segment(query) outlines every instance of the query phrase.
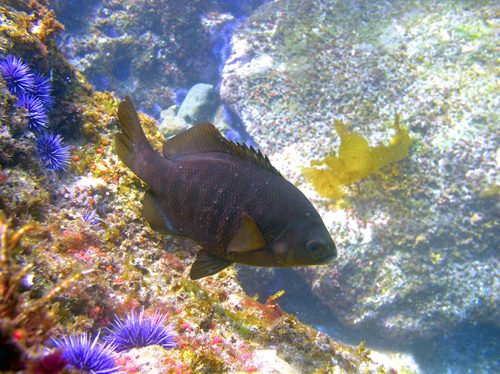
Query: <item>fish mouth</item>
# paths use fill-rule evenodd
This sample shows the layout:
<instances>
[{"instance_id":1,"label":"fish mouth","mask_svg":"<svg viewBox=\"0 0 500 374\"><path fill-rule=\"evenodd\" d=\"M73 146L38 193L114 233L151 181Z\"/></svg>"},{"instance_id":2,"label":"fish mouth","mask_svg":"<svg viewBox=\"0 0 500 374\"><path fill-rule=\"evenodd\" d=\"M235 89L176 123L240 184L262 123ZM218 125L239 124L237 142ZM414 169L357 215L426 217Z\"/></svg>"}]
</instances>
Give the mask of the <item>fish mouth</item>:
<instances>
[{"instance_id":1,"label":"fish mouth","mask_svg":"<svg viewBox=\"0 0 500 374\"><path fill-rule=\"evenodd\" d=\"M335 254L331 255L330 255L319 258L317 261L318 264L328 264L333 262L337 257L337 255Z\"/></svg>"}]
</instances>

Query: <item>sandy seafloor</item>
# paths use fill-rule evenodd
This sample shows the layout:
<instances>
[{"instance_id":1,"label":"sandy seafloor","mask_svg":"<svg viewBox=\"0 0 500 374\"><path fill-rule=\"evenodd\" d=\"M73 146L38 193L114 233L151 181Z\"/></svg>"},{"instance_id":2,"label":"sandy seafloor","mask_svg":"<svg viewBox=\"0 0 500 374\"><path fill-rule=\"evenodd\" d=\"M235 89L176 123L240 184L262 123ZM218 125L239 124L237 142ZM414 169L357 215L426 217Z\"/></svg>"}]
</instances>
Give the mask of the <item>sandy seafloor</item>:
<instances>
[{"instance_id":1,"label":"sandy seafloor","mask_svg":"<svg viewBox=\"0 0 500 374\"><path fill-rule=\"evenodd\" d=\"M5 76L0 82L0 196L2 248L0 255L0 371L75 372L58 364L52 339L84 333L106 335L111 322L143 309L167 315L177 335L175 348L145 347L119 353L113 359L119 371L147 373L500 373L500 6L495 1L218 1L118 0L23 2L11 0L1 2L0 59L14 55L50 81L53 102L46 110L46 130L62 136L67 152L65 170L51 170L40 156L39 135L30 121L30 109L22 109ZM113 153L117 103L130 94L140 114L149 139L157 150L167 138L202 121L212 121L228 138L261 148L273 165L311 200L320 213L339 250L339 260L328 266L279 270L236 266L201 281L191 281L187 274L199 248L191 242L155 234L141 216L144 186ZM372 148L380 144L390 145L395 112L413 140L405 157L343 187L345 194L337 199L321 196L301 172L314 161L338 154L341 141L333 126L335 119L345 122L347 130L364 137Z\"/></svg>"}]
</instances>

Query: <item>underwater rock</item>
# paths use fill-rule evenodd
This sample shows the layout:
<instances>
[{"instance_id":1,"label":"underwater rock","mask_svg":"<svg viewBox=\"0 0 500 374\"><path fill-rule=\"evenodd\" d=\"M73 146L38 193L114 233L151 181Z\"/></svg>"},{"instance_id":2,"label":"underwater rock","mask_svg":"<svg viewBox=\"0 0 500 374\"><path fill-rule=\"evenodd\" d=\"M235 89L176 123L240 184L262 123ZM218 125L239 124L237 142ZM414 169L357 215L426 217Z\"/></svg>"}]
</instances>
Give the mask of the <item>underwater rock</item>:
<instances>
[{"instance_id":1,"label":"underwater rock","mask_svg":"<svg viewBox=\"0 0 500 374\"><path fill-rule=\"evenodd\" d=\"M490 100L497 91L498 14L474 3L468 10L459 3L435 3L430 11L401 0L393 10L391 2L354 2L276 1L266 5L241 25L233 42L245 47L240 62L255 60L257 68L227 70L224 98L277 167L317 205L340 250L339 260L330 267L298 269L314 291L344 324L360 330L357 336L384 336L399 343L453 330L458 320L472 326L479 320L498 324L500 263L498 259L498 180L498 101ZM177 238L158 236L145 224L140 211L144 187L116 158L113 149L117 100L113 93L93 91L79 72L66 62L59 49L70 50L82 70L86 61L125 92L137 81L137 95L151 101L161 90L162 108L172 104L164 85L183 87L198 81L203 60L190 33L203 7L212 2L195 0L179 12L175 1L131 1L128 14L120 2L104 0L96 8L95 28L83 29L78 37L52 40L59 26L52 12L33 1L31 13L16 12L0 3L2 53L15 55L52 80L54 99L50 126L71 142L69 168L59 176L45 169L36 154L36 139L25 135L13 96L4 84L1 88L0 207L11 221L2 218L2 247L0 305L3 342L15 339L23 345L10 351L15 365L26 356L29 371L39 359L50 364L53 373L63 365L55 352L44 356L50 337L102 333L111 320L141 309L166 315L176 328L179 347L168 350L155 346L121 354L117 362L126 372L149 373L155 363L159 372L233 373L256 372L260 352L270 350L300 373L388 373L394 370L374 363L364 345L349 347L304 324L281 309L278 290L264 305L243 293L233 267L205 280L190 281L187 270L199 247ZM341 142L332 131L335 118L344 121L347 131L359 134L373 147L394 135L391 125L395 111L401 114L401 127L410 130L413 141L408 157L348 185L342 200L321 199L300 175L300 169L312 160L333 157ZM163 140L152 118L139 113L148 138L157 150ZM460 341L463 353L478 340ZM129 58L116 60L113 53L122 49ZM379 17L393 14L390 27ZM191 73L195 61L195 80L178 72ZM160 14L154 23L146 24L152 14ZM153 74L160 82L141 79ZM316 309L307 303L311 319Z\"/></svg>"},{"instance_id":2,"label":"underwater rock","mask_svg":"<svg viewBox=\"0 0 500 374\"><path fill-rule=\"evenodd\" d=\"M160 346L155 345L139 348L135 348L126 353L129 355L137 358L133 364L133 372L157 374L164 372L165 368L165 363L164 365L165 357L165 349ZM124 365L124 368L128 369L131 363L124 361L128 365Z\"/></svg>"},{"instance_id":3,"label":"underwater rock","mask_svg":"<svg viewBox=\"0 0 500 374\"><path fill-rule=\"evenodd\" d=\"M188 129L189 125L183 117L177 116L170 116L163 118L159 128L160 133L167 139L184 131Z\"/></svg>"},{"instance_id":4,"label":"underwater rock","mask_svg":"<svg viewBox=\"0 0 500 374\"><path fill-rule=\"evenodd\" d=\"M252 361L256 364L254 365L259 372L264 373L266 372L280 374L298 374L298 371L297 371L285 361L278 357L276 350L263 350L254 352Z\"/></svg>"},{"instance_id":5,"label":"underwater rock","mask_svg":"<svg viewBox=\"0 0 500 374\"><path fill-rule=\"evenodd\" d=\"M411 9L410 2L383 5L365 2L358 6L351 3L278 0L261 6L235 30L232 40L232 52L223 71L221 98L241 119L247 131L279 170L298 186L317 206L339 249L339 260L327 267L296 269L344 325L361 330L367 328L385 338L400 342L424 339L450 331L464 321L495 323L500 303L500 264L498 260L498 215L500 173L497 165L499 106L490 104L496 88L483 95L478 93L496 79L494 59L481 57L481 52L471 45L499 45L494 36L498 26L491 6L476 4L471 11L442 4L432 17L422 8L405 19L405 12ZM391 125L395 112L401 114L401 127L414 140L401 154L408 157L370 173L361 173L361 179L346 179L345 193L340 200L321 198L300 173L315 160L340 160L343 156L336 154L342 142L334 129L335 120L343 121L347 132L359 134L372 149L395 135ZM470 74L470 65L482 60L484 76ZM473 14L487 14L489 27L485 27ZM472 41L464 44L464 39L454 32L458 29ZM388 13L394 18L390 25L382 21ZM314 173L330 171L323 166Z\"/></svg>"},{"instance_id":6,"label":"underwater rock","mask_svg":"<svg viewBox=\"0 0 500 374\"><path fill-rule=\"evenodd\" d=\"M326 335L304 325L294 317L283 312L274 297L264 305L245 295L237 281L235 269L229 268L212 277L197 281L188 279L188 270L198 248L192 243L171 237L158 237L143 221L139 200L145 191L142 185L115 157L113 139L117 130L116 113L119 100L113 93L93 91L85 78L64 59L57 44L49 36L60 27L51 12L37 2L31 2L31 13L17 12L0 3L2 53L18 56L35 69L51 77L55 101L50 113L52 131L61 130L56 124L63 123L66 133L60 134L70 141L68 164L65 171L58 174L44 167L37 155L37 138L21 127L23 113L16 110L15 96L2 81L0 85L0 158L2 166L0 173L0 350L12 359L0 361L0 366L7 371L22 370L39 373L60 372L65 365L97 372L155 373L154 368L163 373L228 373L256 372L261 359L260 352L271 350L281 357L268 365L285 368L284 360L298 372L306 374L329 370L334 362L353 373L365 372L368 366L375 373L386 373L374 362L366 363L366 352L333 341ZM102 351L105 336L120 337L104 328L112 321L122 320L140 310L175 327L175 346L167 350L155 345L115 355L112 346ZM157 330L158 325L142 325L142 334L135 335L137 324L125 322L121 330L128 338L155 338L148 343L157 343L167 330ZM159 148L163 140L152 117L139 112L146 134L154 148ZM115 8L99 10L110 17L122 16L135 23L135 16L124 14L120 4L114 3ZM49 147L51 162L66 160L68 155L59 148ZM165 5L166 1L148 2L141 4ZM85 120L76 122L77 114ZM60 44L68 47L66 38ZM58 344L67 354L57 350Z\"/></svg>"},{"instance_id":7,"label":"underwater rock","mask_svg":"<svg viewBox=\"0 0 500 374\"><path fill-rule=\"evenodd\" d=\"M229 121L227 117L224 113L225 108L224 104L220 104L222 105L219 105L215 113L213 122L216 128L223 134L224 134L229 130L232 128L232 124Z\"/></svg>"},{"instance_id":8,"label":"underwater rock","mask_svg":"<svg viewBox=\"0 0 500 374\"><path fill-rule=\"evenodd\" d=\"M199 83L193 86L188 92L179 109L177 116L182 117L186 122L192 126L204 122L210 122L212 116L216 109L217 99L216 93L213 86L208 84Z\"/></svg>"},{"instance_id":9,"label":"underwater rock","mask_svg":"<svg viewBox=\"0 0 500 374\"><path fill-rule=\"evenodd\" d=\"M162 135L167 139L176 135L188 129L190 126L183 117L177 115L179 109L179 105L171 105L168 109L161 111L160 117L162 122L159 125L159 130Z\"/></svg>"},{"instance_id":10,"label":"underwater rock","mask_svg":"<svg viewBox=\"0 0 500 374\"><path fill-rule=\"evenodd\" d=\"M175 104L160 112L160 117L162 120L166 118L176 116L177 113L179 109L179 105Z\"/></svg>"},{"instance_id":11,"label":"underwater rock","mask_svg":"<svg viewBox=\"0 0 500 374\"><path fill-rule=\"evenodd\" d=\"M192 85L197 82L216 83L219 78L216 58L213 54L211 40L202 23L202 16L212 10L217 10L217 5L212 2L196 0L187 4L183 4L170 0L141 0L125 5L112 0L90 1L75 11L78 3L55 2L53 6L57 15L67 22L67 32L62 39L61 48L64 54L95 86L96 90L106 90L115 92L118 96L132 95L138 106L153 108L155 103L164 108L172 104L175 89Z\"/></svg>"}]
</instances>

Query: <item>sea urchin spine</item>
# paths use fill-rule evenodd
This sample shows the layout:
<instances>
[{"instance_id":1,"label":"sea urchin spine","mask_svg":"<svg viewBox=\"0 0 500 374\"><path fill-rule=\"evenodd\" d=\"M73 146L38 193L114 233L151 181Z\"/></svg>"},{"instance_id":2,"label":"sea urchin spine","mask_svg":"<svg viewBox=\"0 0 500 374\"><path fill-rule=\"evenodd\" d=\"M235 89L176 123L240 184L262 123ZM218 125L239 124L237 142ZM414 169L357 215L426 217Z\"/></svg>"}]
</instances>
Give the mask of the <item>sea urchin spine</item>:
<instances>
[{"instance_id":1,"label":"sea urchin spine","mask_svg":"<svg viewBox=\"0 0 500 374\"><path fill-rule=\"evenodd\" d=\"M56 135L49 133L44 133L38 140L38 152L40 156L43 163L50 169L56 171L60 170L64 171L69 165L69 160L70 158L69 153L68 146L62 145L62 138L60 135Z\"/></svg>"},{"instance_id":2,"label":"sea urchin spine","mask_svg":"<svg viewBox=\"0 0 500 374\"><path fill-rule=\"evenodd\" d=\"M45 108L41 100L37 97L30 94L21 93L18 99L18 105L25 110L26 114L27 125L30 130L40 132L48 128L48 116Z\"/></svg>"},{"instance_id":3,"label":"sea urchin spine","mask_svg":"<svg viewBox=\"0 0 500 374\"><path fill-rule=\"evenodd\" d=\"M118 320L112 324L112 329L107 329L111 334L104 339L116 345L116 351L123 351L138 347L143 347L153 345L158 345L168 349L176 346L176 335L171 325L165 326L167 315L160 315L156 312L151 316L144 316L144 310L137 315L132 311L123 322Z\"/></svg>"},{"instance_id":4,"label":"sea urchin spine","mask_svg":"<svg viewBox=\"0 0 500 374\"><path fill-rule=\"evenodd\" d=\"M22 94L30 93L34 85L34 77L30 70L29 66L20 59L19 59L11 55L0 61L0 72L10 91L19 97Z\"/></svg>"},{"instance_id":5,"label":"sea urchin spine","mask_svg":"<svg viewBox=\"0 0 500 374\"><path fill-rule=\"evenodd\" d=\"M42 74L36 73L34 76L34 82L32 88L32 94L40 99L46 110L48 110L53 104L54 100L51 95L52 89L52 85L49 80L45 78Z\"/></svg>"},{"instance_id":6,"label":"sea urchin spine","mask_svg":"<svg viewBox=\"0 0 500 374\"><path fill-rule=\"evenodd\" d=\"M63 356L74 369L85 370L95 374L101 374L116 373L120 370L115 364L114 359L117 355L114 351L116 347L111 344L102 344L98 343L99 334L92 341L88 334L84 334L77 336L64 337L60 340L51 338L56 347L62 350Z\"/></svg>"}]
</instances>

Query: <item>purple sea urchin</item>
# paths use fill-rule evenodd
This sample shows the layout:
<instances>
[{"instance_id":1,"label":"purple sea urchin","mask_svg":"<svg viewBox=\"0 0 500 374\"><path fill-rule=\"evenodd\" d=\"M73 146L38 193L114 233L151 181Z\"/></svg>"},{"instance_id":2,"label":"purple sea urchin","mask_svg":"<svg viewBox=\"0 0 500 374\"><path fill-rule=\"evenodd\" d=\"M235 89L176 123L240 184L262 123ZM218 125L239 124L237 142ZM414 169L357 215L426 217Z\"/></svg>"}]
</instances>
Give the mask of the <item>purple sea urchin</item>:
<instances>
[{"instance_id":1,"label":"purple sea urchin","mask_svg":"<svg viewBox=\"0 0 500 374\"><path fill-rule=\"evenodd\" d=\"M38 145L37 149L43 163L50 169L55 171L60 170L65 170L69 164L69 160L70 158L68 148L70 147L62 145L62 137L59 135L55 135L51 133L43 133L38 140Z\"/></svg>"},{"instance_id":2,"label":"purple sea urchin","mask_svg":"<svg viewBox=\"0 0 500 374\"><path fill-rule=\"evenodd\" d=\"M63 351L63 356L74 369L85 370L95 374L100 374L115 373L119 371L113 359L117 356L114 351L116 347L112 344L102 344L98 343L99 334L92 341L87 333L77 336L62 337L62 340L52 338L54 345Z\"/></svg>"},{"instance_id":3,"label":"purple sea urchin","mask_svg":"<svg viewBox=\"0 0 500 374\"><path fill-rule=\"evenodd\" d=\"M45 78L42 74L36 73L34 76L34 80L33 85L31 90L33 95L40 99L46 110L48 110L52 106L53 102L53 97L51 96L52 86L49 80Z\"/></svg>"},{"instance_id":4,"label":"purple sea urchin","mask_svg":"<svg viewBox=\"0 0 500 374\"><path fill-rule=\"evenodd\" d=\"M53 99L51 95L52 86L49 80L39 73L33 74L28 65L14 56L7 56L4 60L0 61L0 72L6 83L10 91L16 95L19 99L34 98L39 99L44 109L48 110L53 103Z\"/></svg>"},{"instance_id":5,"label":"purple sea urchin","mask_svg":"<svg viewBox=\"0 0 500 374\"><path fill-rule=\"evenodd\" d=\"M10 91L18 96L29 93L33 87L34 83L34 77L30 70L29 66L19 59L11 55L0 61L0 72Z\"/></svg>"},{"instance_id":6,"label":"purple sea urchin","mask_svg":"<svg viewBox=\"0 0 500 374\"><path fill-rule=\"evenodd\" d=\"M138 347L143 347L151 345L158 345L168 349L176 346L176 335L171 325L165 326L167 315L161 315L155 312L152 316L144 316L144 310L137 315L132 311L123 322L118 320L112 324L112 329L107 329L111 334L104 339L116 345L116 351L123 351Z\"/></svg>"},{"instance_id":7,"label":"purple sea urchin","mask_svg":"<svg viewBox=\"0 0 500 374\"><path fill-rule=\"evenodd\" d=\"M18 99L18 103L19 107L23 108L26 112L27 125L29 129L40 132L48 128L48 116L46 112L45 108L42 102L39 98L34 96L30 94L21 93Z\"/></svg>"}]
</instances>

